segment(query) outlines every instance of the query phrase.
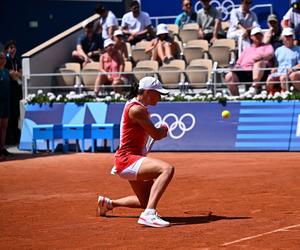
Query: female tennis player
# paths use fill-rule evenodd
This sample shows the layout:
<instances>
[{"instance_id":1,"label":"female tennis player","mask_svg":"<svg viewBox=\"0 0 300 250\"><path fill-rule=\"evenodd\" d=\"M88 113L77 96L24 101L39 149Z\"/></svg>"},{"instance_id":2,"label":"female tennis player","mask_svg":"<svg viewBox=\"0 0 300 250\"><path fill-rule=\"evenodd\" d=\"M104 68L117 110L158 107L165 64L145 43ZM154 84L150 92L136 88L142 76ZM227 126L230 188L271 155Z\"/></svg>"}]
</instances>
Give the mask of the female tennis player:
<instances>
[{"instance_id":1,"label":"female tennis player","mask_svg":"<svg viewBox=\"0 0 300 250\"><path fill-rule=\"evenodd\" d=\"M115 172L122 178L128 180L135 194L134 196L129 196L114 200L101 196L98 197L98 212L100 216L105 216L107 211L111 210L116 207L145 208L138 219L138 223L146 226L155 227L165 227L170 226L170 223L160 218L156 211L157 205L162 195L166 189L174 174L174 168L170 164L158 159L153 158L146 156L146 144L149 136L155 140L159 140L165 138L168 132L168 127L164 124L157 129L151 121L147 108L150 105L155 106L160 100L162 94L168 94L167 90L162 88L161 82L153 77L143 77L138 84L132 91L130 96L132 99L127 102L124 108L121 121L121 133L120 146L115 155Z\"/></svg>"}]
</instances>

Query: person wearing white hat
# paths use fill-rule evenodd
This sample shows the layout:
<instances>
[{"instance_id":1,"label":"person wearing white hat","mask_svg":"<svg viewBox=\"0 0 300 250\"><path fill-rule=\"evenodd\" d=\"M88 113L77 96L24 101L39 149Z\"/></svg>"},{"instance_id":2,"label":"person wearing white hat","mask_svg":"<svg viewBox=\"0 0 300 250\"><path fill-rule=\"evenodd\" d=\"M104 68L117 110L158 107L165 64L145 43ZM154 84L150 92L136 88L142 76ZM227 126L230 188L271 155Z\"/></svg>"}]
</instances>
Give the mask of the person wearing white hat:
<instances>
[{"instance_id":1,"label":"person wearing white hat","mask_svg":"<svg viewBox=\"0 0 300 250\"><path fill-rule=\"evenodd\" d=\"M261 70L261 68L272 67L272 60L274 56L274 51L272 45L268 44L267 45L262 42L263 34L261 28L255 26L250 33L250 37L252 41L252 46L245 48L239 57L234 68L234 70L226 74L225 81L229 90L231 94L235 96L239 95L238 82L250 83L245 88L250 90L245 94L249 94L253 95L261 89L260 81L266 80L268 76L268 72L264 70Z\"/></svg>"},{"instance_id":2,"label":"person wearing white hat","mask_svg":"<svg viewBox=\"0 0 300 250\"><path fill-rule=\"evenodd\" d=\"M152 40L150 44L145 50L146 53L152 53L151 60L156 60L160 63L168 63L176 57L177 57L178 52L179 48L178 44L175 42L173 38L169 33L167 25L162 23L157 26L156 35L157 37L153 39Z\"/></svg>"},{"instance_id":3,"label":"person wearing white hat","mask_svg":"<svg viewBox=\"0 0 300 250\"><path fill-rule=\"evenodd\" d=\"M117 30L115 30L113 34L113 39L115 42L115 49L119 51L119 53L123 56L125 61L128 61L129 59L127 47L125 42L123 38L123 32L119 29Z\"/></svg>"},{"instance_id":4,"label":"person wearing white hat","mask_svg":"<svg viewBox=\"0 0 300 250\"><path fill-rule=\"evenodd\" d=\"M300 71L295 71L295 69L300 67L300 47L296 46L293 42L294 30L289 27L283 29L282 34L283 45L277 49L276 48L275 55L277 69L273 69L267 80L267 89L269 93L274 94L275 90L280 90L283 92L287 90L287 82L290 81L297 91L300 91ZM279 89L277 86L279 82Z\"/></svg>"},{"instance_id":5,"label":"person wearing white hat","mask_svg":"<svg viewBox=\"0 0 300 250\"><path fill-rule=\"evenodd\" d=\"M167 90L163 88L161 82L157 79L153 77L143 77L138 84L133 87L130 97L132 98L125 105L121 120L121 131L120 146L115 155L115 166L111 172L118 175L122 178L128 180L135 194L134 196L129 196L114 200L101 196L98 199L98 212L100 216L105 216L108 211L116 207L144 208L145 209L141 214L138 220L139 224L152 227L165 227L170 226L170 223L160 218L156 211L157 204L166 189L172 178L174 173L174 167L170 164L161 160L147 156L146 144L149 136L155 140L160 140L168 136L168 128L167 124L161 124L158 128L151 122L148 106L155 106L160 100L162 94L168 94Z\"/></svg>"},{"instance_id":6,"label":"person wearing white hat","mask_svg":"<svg viewBox=\"0 0 300 250\"><path fill-rule=\"evenodd\" d=\"M104 41L104 46L105 52L101 55L100 60L100 73L97 77L95 83L94 91L96 95L98 95L100 88L99 90L100 85L112 85L114 89L115 92L121 92L122 90L123 89L119 86L124 84L124 81L120 72L124 72L124 69L125 65L124 60L121 54L114 48L115 42L111 39L109 38Z\"/></svg>"}]
</instances>

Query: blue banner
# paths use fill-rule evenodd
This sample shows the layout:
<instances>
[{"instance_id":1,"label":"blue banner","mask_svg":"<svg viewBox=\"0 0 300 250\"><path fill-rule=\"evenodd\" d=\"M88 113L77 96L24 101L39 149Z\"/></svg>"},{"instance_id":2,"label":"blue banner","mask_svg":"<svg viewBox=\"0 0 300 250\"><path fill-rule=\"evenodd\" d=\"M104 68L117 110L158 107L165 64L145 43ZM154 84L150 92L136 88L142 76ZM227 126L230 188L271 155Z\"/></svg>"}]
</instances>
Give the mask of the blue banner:
<instances>
[{"instance_id":1,"label":"blue banner","mask_svg":"<svg viewBox=\"0 0 300 250\"><path fill-rule=\"evenodd\" d=\"M241 102L228 102L225 106L216 102L163 102L154 107L148 107L151 114L151 119L156 126L160 126L163 123L167 123L170 129L168 137L155 143L153 147L153 151L300 151L300 101L269 101L265 102L259 101L243 101ZM119 124L121 119L124 103L87 103L79 105L72 103L58 103L51 105L27 105L23 126L20 145L20 149L31 150L32 142L32 127L41 124L81 124L104 123L112 123ZM230 118L226 119L222 118L221 114L223 110L229 110L231 114ZM45 149L45 142L39 140L38 145L38 149ZM87 138L87 150L90 145L89 138ZM59 139L56 144L60 143Z\"/></svg>"}]
</instances>

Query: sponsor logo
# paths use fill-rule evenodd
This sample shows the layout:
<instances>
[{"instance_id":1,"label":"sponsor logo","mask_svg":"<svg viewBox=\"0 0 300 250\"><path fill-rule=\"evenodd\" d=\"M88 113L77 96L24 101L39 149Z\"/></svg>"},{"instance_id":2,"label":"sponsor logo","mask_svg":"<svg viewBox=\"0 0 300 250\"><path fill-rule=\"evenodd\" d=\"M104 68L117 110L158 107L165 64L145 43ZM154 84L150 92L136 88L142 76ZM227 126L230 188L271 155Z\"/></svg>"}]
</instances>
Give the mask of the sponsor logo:
<instances>
[{"instance_id":1,"label":"sponsor logo","mask_svg":"<svg viewBox=\"0 0 300 250\"><path fill-rule=\"evenodd\" d=\"M214 6L216 8L221 12L222 16L222 20L226 20L229 18L231 10L234 8L235 8L235 3L231 0L220 1L216 0L212 0L211 2L210 0L210 5ZM195 5L195 12L197 12L202 8L202 4L201 1L198 1Z\"/></svg>"}]
</instances>

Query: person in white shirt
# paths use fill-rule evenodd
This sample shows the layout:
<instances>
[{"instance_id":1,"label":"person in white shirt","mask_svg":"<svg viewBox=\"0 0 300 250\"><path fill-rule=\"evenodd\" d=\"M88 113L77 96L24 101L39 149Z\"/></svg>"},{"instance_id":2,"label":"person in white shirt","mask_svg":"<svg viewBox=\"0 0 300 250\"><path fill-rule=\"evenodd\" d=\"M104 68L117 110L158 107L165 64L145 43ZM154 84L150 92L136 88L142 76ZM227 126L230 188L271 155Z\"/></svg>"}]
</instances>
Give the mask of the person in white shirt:
<instances>
[{"instance_id":1,"label":"person in white shirt","mask_svg":"<svg viewBox=\"0 0 300 250\"><path fill-rule=\"evenodd\" d=\"M96 29L97 31L97 33L102 33L102 36L103 40L110 38L112 39L113 37L113 32L118 29L118 21L116 17L112 11L108 10L106 10L104 6L98 6L96 9L96 13L100 15L100 18Z\"/></svg>"},{"instance_id":2,"label":"person in white shirt","mask_svg":"<svg viewBox=\"0 0 300 250\"><path fill-rule=\"evenodd\" d=\"M234 39L238 41L238 49L239 55L240 55L243 49L250 46L250 34L251 30L255 27L259 27L259 25L258 20L256 14L252 11L250 11L251 4L251 0L241 0L241 6L238 8L232 10L230 14L229 27L227 34L227 38L229 38Z\"/></svg>"},{"instance_id":3,"label":"person in white shirt","mask_svg":"<svg viewBox=\"0 0 300 250\"><path fill-rule=\"evenodd\" d=\"M130 7L131 11L125 14L122 18L122 23L121 23L123 34L127 37L127 41L132 45L133 45L140 41L145 39L150 40L152 37L152 25L150 19L149 14L140 10L140 5L138 1L135 0L131 2Z\"/></svg>"},{"instance_id":4,"label":"person in white shirt","mask_svg":"<svg viewBox=\"0 0 300 250\"><path fill-rule=\"evenodd\" d=\"M295 32L294 37L295 41L293 42L297 45L299 45L300 37L300 0L292 0L291 3L292 6L291 7L288 11L283 17L283 19L281 23L282 27L285 28L289 27L294 29Z\"/></svg>"}]
</instances>

